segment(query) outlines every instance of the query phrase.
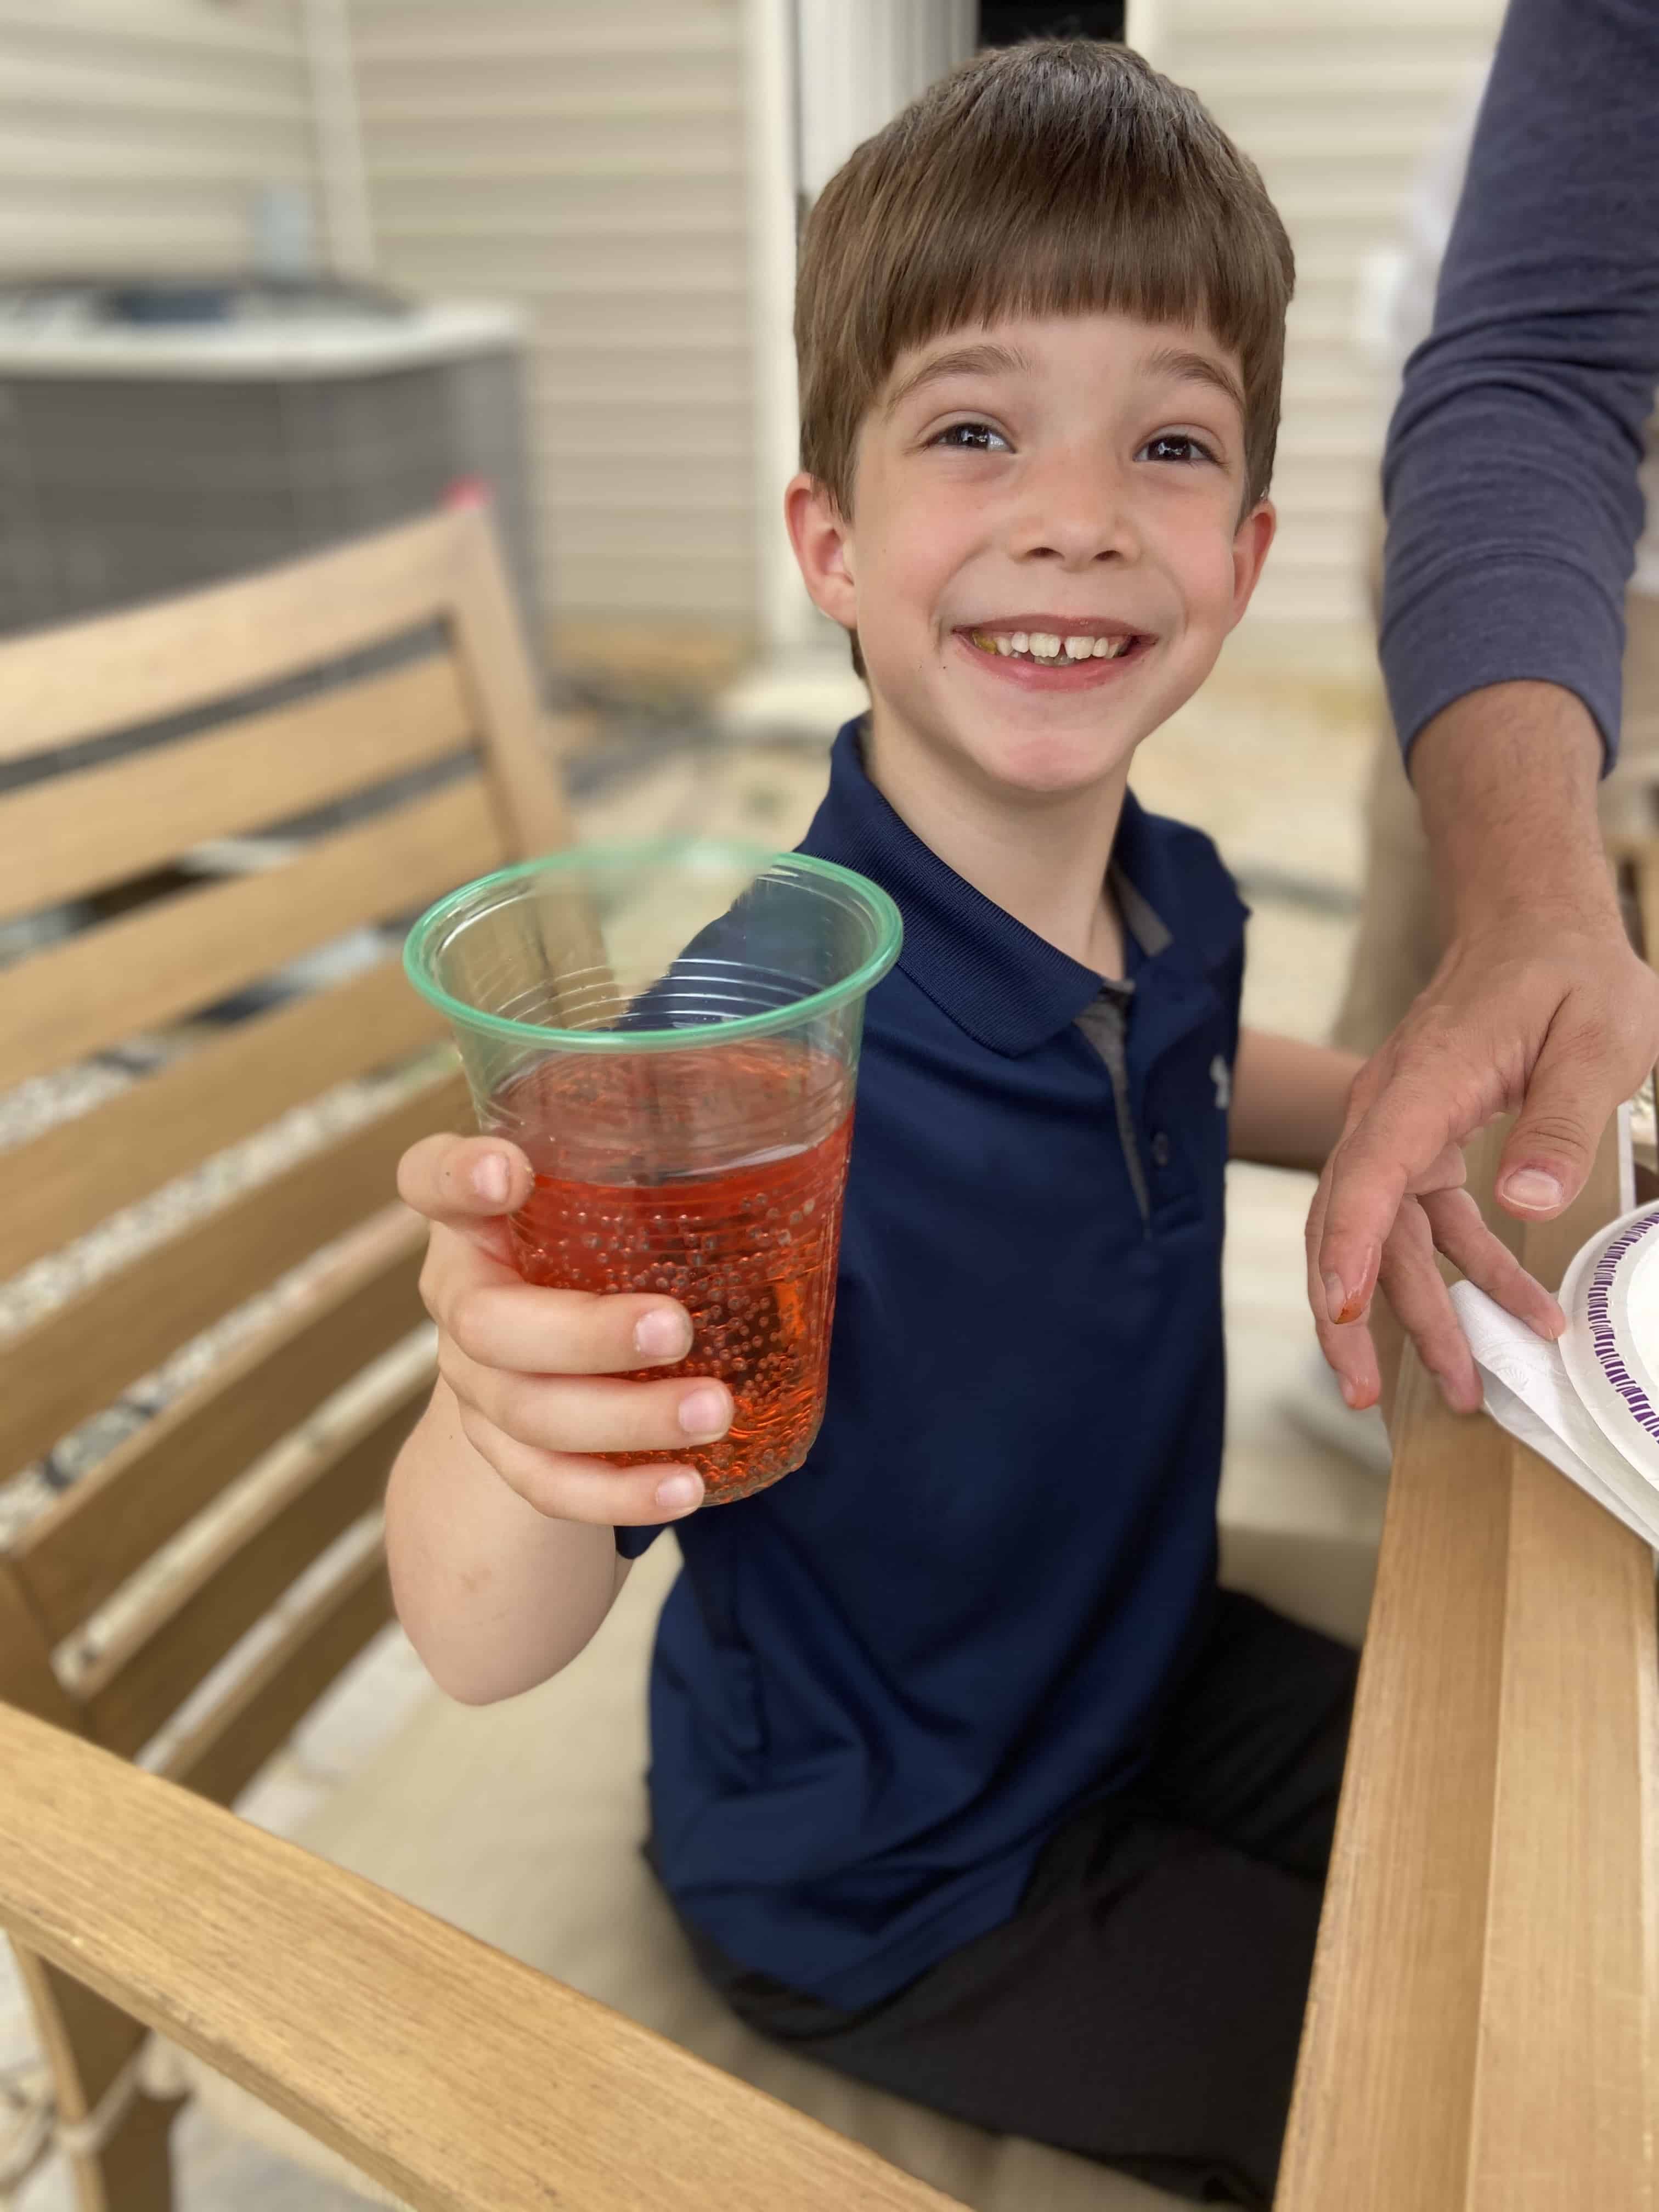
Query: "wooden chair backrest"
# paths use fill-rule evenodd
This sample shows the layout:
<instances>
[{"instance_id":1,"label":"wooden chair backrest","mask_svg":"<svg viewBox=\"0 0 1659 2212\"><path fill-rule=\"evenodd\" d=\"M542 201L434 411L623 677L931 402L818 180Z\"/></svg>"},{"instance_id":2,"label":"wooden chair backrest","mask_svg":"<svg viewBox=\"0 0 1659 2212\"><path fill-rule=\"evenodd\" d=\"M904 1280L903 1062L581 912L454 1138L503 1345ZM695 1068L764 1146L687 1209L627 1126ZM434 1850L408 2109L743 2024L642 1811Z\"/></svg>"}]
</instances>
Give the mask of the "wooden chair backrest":
<instances>
[{"instance_id":1,"label":"wooden chair backrest","mask_svg":"<svg viewBox=\"0 0 1659 2212\"><path fill-rule=\"evenodd\" d=\"M0 1092L96 1059L140 1033L167 1032L183 1048L109 1098L0 1152L0 1284L309 1100L362 1078L340 1133L160 1237L125 1234L133 1249L0 1341L0 1483L23 1469L232 1312L283 1285L220 1358L0 1552L0 1698L163 1774L223 1803L232 1800L390 1613L376 1516L390 1461L430 1386L416 1285L423 1233L392 1196L395 1160L415 1137L466 1121L469 1106L438 1021L405 981L393 933L347 978L238 1020L185 1024L303 955L352 933L397 922L463 879L567 839L566 816L529 665L485 512L471 507L179 599L0 643L0 922L45 910L103 914L0 969ZM24 1971L70 2120L92 2112L143 2037L140 2025L25 1953ZM191 888L165 871L195 849L349 802L344 825L290 844L283 864ZM269 1647L203 1711L198 1692L249 1630L282 1607ZM312 1431L314 1412L400 1341L412 1352L386 1383ZM296 1602L284 1594L343 1538L346 1567ZM118 752L94 741L161 722L174 731ZM89 2164L79 2178L88 2203L104 2185ZM119 1595L91 1650L86 1626Z\"/></svg>"},{"instance_id":2,"label":"wooden chair backrest","mask_svg":"<svg viewBox=\"0 0 1659 2212\"><path fill-rule=\"evenodd\" d=\"M1659 1676L1653 1557L1648 1547L1547 1463L1484 1417L1454 1417L1416 1354L1395 1338L1390 1491L1276 2212L1551 2212L1571 2204L1607 2212L1653 2212L1659 2203ZM1620 1210L1617 1147L1609 1128L1586 1191L1559 1221L1523 1227L1490 1202L1498 1143L1490 1133L1472 1152L1471 1183L1527 1266L1553 1288L1582 1242Z\"/></svg>"}]
</instances>

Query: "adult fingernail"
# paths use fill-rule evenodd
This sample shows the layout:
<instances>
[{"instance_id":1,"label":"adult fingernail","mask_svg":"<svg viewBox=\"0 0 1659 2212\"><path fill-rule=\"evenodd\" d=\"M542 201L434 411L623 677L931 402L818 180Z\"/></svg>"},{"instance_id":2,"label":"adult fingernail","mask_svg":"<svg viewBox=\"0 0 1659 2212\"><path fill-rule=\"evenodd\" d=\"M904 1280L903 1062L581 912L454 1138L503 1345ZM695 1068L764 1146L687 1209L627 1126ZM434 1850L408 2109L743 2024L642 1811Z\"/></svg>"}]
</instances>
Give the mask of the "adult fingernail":
<instances>
[{"instance_id":1,"label":"adult fingernail","mask_svg":"<svg viewBox=\"0 0 1659 2212\"><path fill-rule=\"evenodd\" d=\"M642 1357L653 1360L681 1358L690 1351L692 1334L689 1317L678 1309L669 1307L650 1310L638 1321L635 1333L635 1348Z\"/></svg>"},{"instance_id":2,"label":"adult fingernail","mask_svg":"<svg viewBox=\"0 0 1659 2212\"><path fill-rule=\"evenodd\" d=\"M693 1391L679 1403L678 1419L684 1431L695 1441L708 1442L724 1435L729 1424L728 1401L721 1389L713 1387Z\"/></svg>"},{"instance_id":3,"label":"adult fingernail","mask_svg":"<svg viewBox=\"0 0 1659 2212\"><path fill-rule=\"evenodd\" d=\"M668 1477L659 1483L655 1492L655 1504L665 1512L677 1513L687 1510L696 1503L701 1494L702 1486L697 1478L691 1474L678 1474Z\"/></svg>"},{"instance_id":4,"label":"adult fingernail","mask_svg":"<svg viewBox=\"0 0 1659 2212\"><path fill-rule=\"evenodd\" d=\"M1328 1317L1332 1323L1339 1323L1350 1317L1347 1312L1347 1293L1340 1277L1333 1271L1322 1276L1322 1286L1327 1305Z\"/></svg>"},{"instance_id":5,"label":"adult fingernail","mask_svg":"<svg viewBox=\"0 0 1659 2212\"><path fill-rule=\"evenodd\" d=\"M1340 1379L1341 1394L1350 1410L1359 1410L1359 1395L1358 1386L1349 1378L1344 1377Z\"/></svg>"},{"instance_id":6,"label":"adult fingernail","mask_svg":"<svg viewBox=\"0 0 1659 2212\"><path fill-rule=\"evenodd\" d=\"M1530 1210L1545 1211L1557 1208L1564 1202L1564 1188L1558 1178L1543 1170L1534 1169L1522 1169L1510 1175L1501 1186L1500 1195L1510 1202Z\"/></svg>"},{"instance_id":7,"label":"adult fingernail","mask_svg":"<svg viewBox=\"0 0 1659 2212\"><path fill-rule=\"evenodd\" d=\"M472 1187L478 1196L489 1203L499 1204L506 1202L511 1187L511 1176L508 1164L503 1155L486 1154L475 1164L471 1176Z\"/></svg>"}]
</instances>

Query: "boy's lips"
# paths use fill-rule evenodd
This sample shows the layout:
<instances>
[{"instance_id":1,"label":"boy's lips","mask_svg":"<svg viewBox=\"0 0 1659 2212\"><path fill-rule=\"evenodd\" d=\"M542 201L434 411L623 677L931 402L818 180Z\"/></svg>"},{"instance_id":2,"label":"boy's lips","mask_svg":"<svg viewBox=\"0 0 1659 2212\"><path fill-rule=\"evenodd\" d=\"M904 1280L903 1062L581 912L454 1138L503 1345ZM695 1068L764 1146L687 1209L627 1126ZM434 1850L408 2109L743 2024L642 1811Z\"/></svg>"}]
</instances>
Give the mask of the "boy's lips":
<instances>
[{"instance_id":1,"label":"boy's lips","mask_svg":"<svg viewBox=\"0 0 1659 2212\"><path fill-rule=\"evenodd\" d=\"M1081 618L1036 615L965 624L952 634L984 671L1024 688L1071 690L1096 687L1116 678L1129 660L1139 658L1156 639L1114 617Z\"/></svg>"}]
</instances>

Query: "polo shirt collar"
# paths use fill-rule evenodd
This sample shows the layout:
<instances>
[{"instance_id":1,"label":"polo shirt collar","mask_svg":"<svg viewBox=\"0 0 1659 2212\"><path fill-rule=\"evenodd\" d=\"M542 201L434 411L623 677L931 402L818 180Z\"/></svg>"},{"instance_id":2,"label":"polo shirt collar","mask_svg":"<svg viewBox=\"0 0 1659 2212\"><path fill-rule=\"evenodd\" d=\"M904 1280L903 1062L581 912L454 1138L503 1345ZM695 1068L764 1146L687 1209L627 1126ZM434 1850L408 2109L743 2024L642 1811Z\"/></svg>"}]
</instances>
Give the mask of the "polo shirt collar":
<instances>
[{"instance_id":1,"label":"polo shirt collar","mask_svg":"<svg viewBox=\"0 0 1659 2212\"><path fill-rule=\"evenodd\" d=\"M988 1048L1010 1056L1027 1053L1063 1032L1099 995L1103 978L1021 924L958 876L908 827L870 780L862 763L860 717L842 728L832 751L830 790L802 845L804 852L837 861L875 879L894 897L903 919L905 940L898 965L910 980L962 1029ZM1182 884L1166 844L1168 829L1127 793L1111 864L1121 912L1146 963L1182 960ZM1234 918L1243 912L1229 887Z\"/></svg>"}]
</instances>

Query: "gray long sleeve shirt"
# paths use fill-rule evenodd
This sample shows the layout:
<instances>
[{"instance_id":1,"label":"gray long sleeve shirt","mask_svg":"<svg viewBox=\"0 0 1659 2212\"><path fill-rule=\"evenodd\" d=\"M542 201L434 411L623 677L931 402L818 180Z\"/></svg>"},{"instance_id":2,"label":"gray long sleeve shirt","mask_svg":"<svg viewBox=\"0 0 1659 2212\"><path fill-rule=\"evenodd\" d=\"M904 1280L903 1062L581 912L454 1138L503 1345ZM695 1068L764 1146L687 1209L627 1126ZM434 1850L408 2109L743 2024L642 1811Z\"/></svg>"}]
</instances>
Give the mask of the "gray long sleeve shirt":
<instances>
[{"instance_id":1,"label":"gray long sleeve shirt","mask_svg":"<svg viewBox=\"0 0 1659 2212\"><path fill-rule=\"evenodd\" d=\"M1511 0L1473 144L1467 180L1440 276L1433 334L1411 356L1389 435L1382 476L1389 531L1381 652L1397 731L1407 749L1431 717L1464 693L1517 678L1552 681L1577 694L1596 720L1611 757L1618 740L1625 587L1644 514L1636 475L1659 374L1659 0Z\"/></svg>"}]
</instances>

